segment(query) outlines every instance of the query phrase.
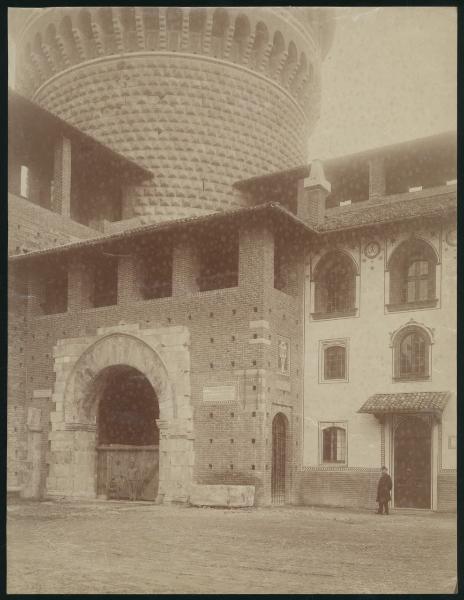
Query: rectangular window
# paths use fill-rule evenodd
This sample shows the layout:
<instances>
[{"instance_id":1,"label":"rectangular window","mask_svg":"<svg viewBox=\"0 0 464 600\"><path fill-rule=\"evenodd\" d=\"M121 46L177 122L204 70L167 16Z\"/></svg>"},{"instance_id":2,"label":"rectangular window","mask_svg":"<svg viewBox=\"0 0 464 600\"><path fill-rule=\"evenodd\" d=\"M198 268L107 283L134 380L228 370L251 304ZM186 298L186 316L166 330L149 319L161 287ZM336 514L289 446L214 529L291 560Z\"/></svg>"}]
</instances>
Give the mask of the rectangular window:
<instances>
[{"instance_id":1,"label":"rectangular window","mask_svg":"<svg viewBox=\"0 0 464 600\"><path fill-rule=\"evenodd\" d=\"M324 379L345 379L345 348L340 346L334 346L326 349L324 353Z\"/></svg>"},{"instance_id":2,"label":"rectangular window","mask_svg":"<svg viewBox=\"0 0 464 600\"><path fill-rule=\"evenodd\" d=\"M341 339L324 340L319 342L319 383L344 382L348 382L348 350L349 340L345 338Z\"/></svg>"},{"instance_id":3,"label":"rectangular window","mask_svg":"<svg viewBox=\"0 0 464 600\"><path fill-rule=\"evenodd\" d=\"M347 445L346 440L346 423L320 423L320 432L322 463L331 463L346 464L347 451L346 450Z\"/></svg>"}]
</instances>

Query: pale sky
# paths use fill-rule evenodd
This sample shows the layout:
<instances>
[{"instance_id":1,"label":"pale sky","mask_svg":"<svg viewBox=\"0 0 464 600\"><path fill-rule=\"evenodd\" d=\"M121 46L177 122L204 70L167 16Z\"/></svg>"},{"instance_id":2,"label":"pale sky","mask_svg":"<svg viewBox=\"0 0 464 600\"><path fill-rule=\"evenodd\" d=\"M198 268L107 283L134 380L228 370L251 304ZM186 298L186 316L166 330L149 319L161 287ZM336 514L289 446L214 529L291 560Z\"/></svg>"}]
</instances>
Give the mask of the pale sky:
<instances>
[{"instance_id":1,"label":"pale sky","mask_svg":"<svg viewBox=\"0 0 464 600\"><path fill-rule=\"evenodd\" d=\"M333 8L336 27L334 42L323 64L321 116L309 141L309 159L339 156L371 148L426 136L457 128L457 14L455 8L439 7Z\"/></svg>"}]
</instances>

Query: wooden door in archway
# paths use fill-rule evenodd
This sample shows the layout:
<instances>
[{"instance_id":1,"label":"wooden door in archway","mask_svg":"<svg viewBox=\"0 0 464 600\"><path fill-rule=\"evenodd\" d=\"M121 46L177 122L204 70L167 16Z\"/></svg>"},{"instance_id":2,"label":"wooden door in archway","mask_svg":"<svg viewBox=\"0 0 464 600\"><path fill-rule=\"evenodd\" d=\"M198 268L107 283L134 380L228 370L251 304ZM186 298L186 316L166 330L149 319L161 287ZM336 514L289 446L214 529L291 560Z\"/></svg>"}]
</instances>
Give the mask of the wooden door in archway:
<instances>
[{"instance_id":1,"label":"wooden door in archway","mask_svg":"<svg viewBox=\"0 0 464 600\"><path fill-rule=\"evenodd\" d=\"M287 445L288 423L287 418L282 413L278 413L273 419L272 428L272 464L271 487L272 504L284 504L286 493L286 474L287 452Z\"/></svg>"},{"instance_id":2,"label":"wooden door in archway","mask_svg":"<svg viewBox=\"0 0 464 600\"><path fill-rule=\"evenodd\" d=\"M156 395L147 378L136 369L122 365L107 368L102 375L103 379L98 406L97 495L117 499L126 499L155 500L158 492L159 454L159 432L155 421L159 416L159 409Z\"/></svg>"}]
</instances>

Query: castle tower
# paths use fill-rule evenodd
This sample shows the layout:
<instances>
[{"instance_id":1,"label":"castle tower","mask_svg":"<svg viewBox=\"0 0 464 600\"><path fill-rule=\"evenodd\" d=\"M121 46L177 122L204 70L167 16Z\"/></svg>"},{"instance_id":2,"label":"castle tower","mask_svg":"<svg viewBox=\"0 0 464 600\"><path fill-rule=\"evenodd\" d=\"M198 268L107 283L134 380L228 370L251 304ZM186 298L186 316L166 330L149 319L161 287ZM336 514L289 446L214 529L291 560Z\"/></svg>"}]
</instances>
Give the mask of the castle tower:
<instances>
[{"instance_id":1,"label":"castle tower","mask_svg":"<svg viewBox=\"0 0 464 600\"><path fill-rule=\"evenodd\" d=\"M16 87L18 91L154 173L154 179L143 186L128 190L123 201L123 220L138 217L153 221L194 216L246 205L248 200L232 186L235 181L289 168L306 162L308 139L319 116L321 63L331 44L333 27L325 11L317 8L269 8L105 7L65 8L25 9L17 37Z\"/></svg>"}]
</instances>

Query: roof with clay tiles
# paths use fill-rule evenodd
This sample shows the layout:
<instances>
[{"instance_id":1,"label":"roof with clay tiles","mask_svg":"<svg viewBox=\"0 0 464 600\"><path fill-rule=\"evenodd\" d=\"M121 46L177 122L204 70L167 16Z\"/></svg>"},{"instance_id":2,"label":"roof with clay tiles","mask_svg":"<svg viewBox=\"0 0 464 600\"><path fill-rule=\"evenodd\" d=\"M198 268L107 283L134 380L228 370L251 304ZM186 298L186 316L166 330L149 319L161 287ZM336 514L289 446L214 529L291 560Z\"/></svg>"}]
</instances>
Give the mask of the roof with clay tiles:
<instances>
[{"instance_id":1,"label":"roof with clay tiles","mask_svg":"<svg viewBox=\"0 0 464 600\"><path fill-rule=\"evenodd\" d=\"M358 411L360 413L380 414L391 413L412 413L416 412L423 413L433 413L438 414L442 413L450 397L450 391L442 392L418 392L396 393L379 393L370 397Z\"/></svg>"},{"instance_id":2,"label":"roof with clay tiles","mask_svg":"<svg viewBox=\"0 0 464 600\"><path fill-rule=\"evenodd\" d=\"M438 193L432 189L424 191L429 194L422 198L419 194L409 193L406 198L381 202L365 202L352 205L350 210L332 209L326 215L324 223L317 227L317 231L322 232L362 227L368 225L378 224L427 216L437 216L451 212L456 209L456 186Z\"/></svg>"}]
</instances>

